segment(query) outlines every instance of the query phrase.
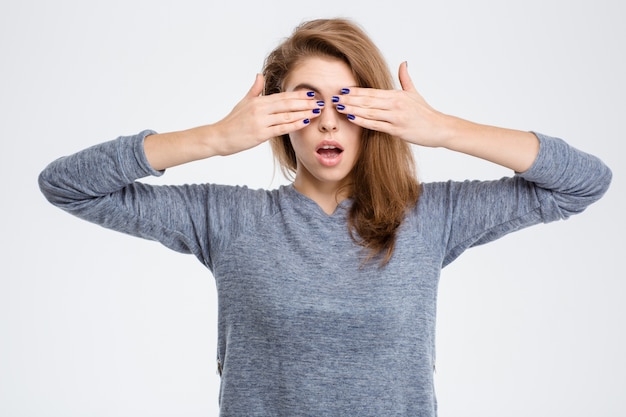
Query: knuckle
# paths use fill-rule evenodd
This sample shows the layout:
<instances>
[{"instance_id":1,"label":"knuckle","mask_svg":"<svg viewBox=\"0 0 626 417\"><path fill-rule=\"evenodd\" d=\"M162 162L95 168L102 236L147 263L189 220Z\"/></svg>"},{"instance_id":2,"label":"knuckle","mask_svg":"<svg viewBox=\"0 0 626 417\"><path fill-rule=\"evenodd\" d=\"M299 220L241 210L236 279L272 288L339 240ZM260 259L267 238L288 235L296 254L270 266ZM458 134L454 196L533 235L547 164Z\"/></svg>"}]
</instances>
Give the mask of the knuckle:
<instances>
[{"instance_id":1,"label":"knuckle","mask_svg":"<svg viewBox=\"0 0 626 417\"><path fill-rule=\"evenodd\" d=\"M286 134L289 133L290 129L290 126L285 124L277 126L276 133L275 137L276 136L281 136Z\"/></svg>"},{"instance_id":2,"label":"knuckle","mask_svg":"<svg viewBox=\"0 0 626 417\"><path fill-rule=\"evenodd\" d=\"M263 112L260 106L251 106L250 110L249 111L252 116L256 118L262 116Z\"/></svg>"},{"instance_id":3,"label":"knuckle","mask_svg":"<svg viewBox=\"0 0 626 417\"><path fill-rule=\"evenodd\" d=\"M392 98L391 104L393 108L402 108L403 106L403 104L401 98L397 97L396 96L393 100Z\"/></svg>"}]
</instances>

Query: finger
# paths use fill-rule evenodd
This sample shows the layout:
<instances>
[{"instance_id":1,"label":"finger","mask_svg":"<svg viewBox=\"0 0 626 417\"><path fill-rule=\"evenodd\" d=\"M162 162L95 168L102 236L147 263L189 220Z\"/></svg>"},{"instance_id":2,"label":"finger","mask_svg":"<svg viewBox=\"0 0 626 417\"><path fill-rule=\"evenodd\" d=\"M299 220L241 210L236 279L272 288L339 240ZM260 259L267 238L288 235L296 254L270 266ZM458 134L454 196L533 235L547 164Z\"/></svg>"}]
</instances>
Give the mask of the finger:
<instances>
[{"instance_id":1,"label":"finger","mask_svg":"<svg viewBox=\"0 0 626 417\"><path fill-rule=\"evenodd\" d=\"M375 119L368 119L351 113L346 116L350 122L359 126L366 129L370 130L377 131L394 135L394 125L391 123L383 120Z\"/></svg>"},{"instance_id":2,"label":"finger","mask_svg":"<svg viewBox=\"0 0 626 417\"><path fill-rule=\"evenodd\" d=\"M394 111L387 109L367 107L367 106L362 107L358 105L354 106L347 104L337 103L336 108L337 112L344 114L350 119L356 118L374 121L379 121L388 123L392 123L394 119Z\"/></svg>"},{"instance_id":3,"label":"finger","mask_svg":"<svg viewBox=\"0 0 626 417\"><path fill-rule=\"evenodd\" d=\"M392 120L394 112L388 110L364 108L339 104L337 104L336 111L341 114L353 123L365 128L372 130L382 131L388 133L393 127Z\"/></svg>"},{"instance_id":4,"label":"finger","mask_svg":"<svg viewBox=\"0 0 626 417\"><path fill-rule=\"evenodd\" d=\"M260 96L263 90L265 81L263 75L261 74L257 74L254 83L246 95L246 97L256 97Z\"/></svg>"},{"instance_id":5,"label":"finger","mask_svg":"<svg viewBox=\"0 0 626 417\"><path fill-rule=\"evenodd\" d=\"M302 98L287 98L283 97L283 98L266 103L269 114L276 114L290 112L319 109L320 111L325 107L325 102L321 100L315 100L308 97Z\"/></svg>"},{"instance_id":6,"label":"finger","mask_svg":"<svg viewBox=\"0 0 626 417\"><path fill-rule=\"evenodd\" d=\"M295 111L287 112L275 113L269 116L268 121L268 126L277 126L283 124L290 124L294 122L299 122L304 125L308 124L313 119L320 116L321 113L321 109L311 109L313 110Z\"/></svg>"},{"instance_id":7,"label":"finger","mask_svg":"<svg viewBox=\"0 0 626 417\"><path fill-rule=\"evenodd\" d=\"M408 72L408 63L405 61L400 65L398 74L399 80L403 90L406 91L417 92L417 91Z\"/></svg>"},{"instance_id":8,"label":"finger","mask_svg":"<svg viewBox=\"0 0 626 417\"><path fill-rule=\"evenodd\" d=\"M372 97L383 98L388 95L391 90L378 89L374 88L362 87L352 87L348 88L342 88L339 93L338 97L341 99L343 98L356 97Z\"/></svg>"},{"instance_id":9,"label":"finger","mask_svg":"<svg viewBox=\"0 0 626 417\"><path fill-rule=\"evenodd\" d=\"M385 90L365 88L356 88L339 96L334 96L332 101L336 105L341 105L358 107L368 109L390 109L394 106L397 91L391 90Z\"/></svg>"},{"instance_id":10,"label":"finger","mask_svg":"<svg viewBox=\"0 0 626 417\"><path fill-rule=\"evenodd\" d=\"M291 122L284 122L279 124L273 125L267 128L268 133L267 137L276 137L291 133L304 128L310 125L311 119L319 115L308 116L303 119L299 119Z\"/></svg>"}]
</instances>

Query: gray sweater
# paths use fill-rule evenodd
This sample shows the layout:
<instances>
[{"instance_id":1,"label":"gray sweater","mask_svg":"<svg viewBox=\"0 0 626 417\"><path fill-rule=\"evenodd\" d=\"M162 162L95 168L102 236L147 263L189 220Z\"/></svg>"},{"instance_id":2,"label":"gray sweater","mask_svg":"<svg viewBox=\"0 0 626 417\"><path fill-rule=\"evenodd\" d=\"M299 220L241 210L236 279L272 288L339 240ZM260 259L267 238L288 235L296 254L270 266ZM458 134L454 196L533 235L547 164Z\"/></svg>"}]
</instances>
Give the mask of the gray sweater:
<instances>
[{"instance_id":1,"label":"gray sweater","mask_svg":"<svg viewBox=\"0 0 626 417\"><path fill-rule=\"evenodd\" d=\"M317 204L288 185L271 191L210 184L175 186L154 186L135 181L147 175L162 175L149 166L142 147L147 131L134 136L122 137L54 161L40 174L40 188L51 203L81 218L121 232L158 241L171 249L195 255L214 275L218 291L219 327L217 358L221 373L220 412L222 417L261 416L435 416L437 407L433 384L436 301L440 270L467 249L530 225L557 220L580 212L603 195L611 180L611 171L597 158L574 149L561 140L540 135L540 153L528 172L494 181L425 183L418 204L410 210L398 233L396 249L390 263L381 269L376 262L362 264L363 251L350 237L346 226L350 200L343 201L332 215L325 214Z\"/></svg>"}]
</instances>

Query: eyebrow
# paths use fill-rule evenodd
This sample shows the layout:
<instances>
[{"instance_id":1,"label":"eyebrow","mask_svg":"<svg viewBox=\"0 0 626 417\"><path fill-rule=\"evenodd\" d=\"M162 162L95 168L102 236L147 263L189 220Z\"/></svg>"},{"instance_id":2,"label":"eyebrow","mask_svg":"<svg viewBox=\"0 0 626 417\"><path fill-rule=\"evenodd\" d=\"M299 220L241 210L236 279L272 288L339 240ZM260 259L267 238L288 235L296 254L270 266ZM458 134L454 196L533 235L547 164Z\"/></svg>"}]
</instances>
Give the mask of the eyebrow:
<instances>
[{"instance_id":1,"label":"eyebrow","mask_svg":"<svg viewBox=\"0 0 626 417\"><path fill-rule=\"evenodd\" d=\"M320 93L320 90L316 87L306 83L301 83L294 87L293 91L296 91L304 89L313 91L316 93Z\"/></svg>"},{"instance_id":2,"label":"eyebrow","mask_svg":"<svg viewBox=\"0 0 626 417\"><path fill-rule=\"evenodd\" d=\"M320 92L319 88L307 83L300 83L294 87L293 91L297 91L302 90L304 89L313 91L316 93L320 93ZM346 86L349 88L359 87L356 85L352 85L354 86Z\"/></svg>"}]
</instances>

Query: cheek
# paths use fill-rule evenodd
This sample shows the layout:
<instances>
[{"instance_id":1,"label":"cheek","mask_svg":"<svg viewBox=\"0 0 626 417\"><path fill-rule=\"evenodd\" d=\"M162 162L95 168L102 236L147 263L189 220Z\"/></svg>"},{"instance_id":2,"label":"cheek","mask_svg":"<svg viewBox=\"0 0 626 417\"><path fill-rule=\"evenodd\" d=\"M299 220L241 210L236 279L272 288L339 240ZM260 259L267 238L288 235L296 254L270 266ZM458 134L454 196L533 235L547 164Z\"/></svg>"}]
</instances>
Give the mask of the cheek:
<instances>
[{"instance_id":1,"label":"cheek","mask_svg":"<svg viewBox=\"0 0 626 417\"><path fill-rule=\"evenodd\" d=\"M294 132L289 134L289 135L291 146L296 155L296 159L299 159L299 154L300 156L303 140L302 134L301 134L299 130L298 132Z\"/></svg>"},{"instance_id":2,"label":"cheek","mask_svg":"<svg viewBox=\"0 0 626 417\"><path fill-rule=\"evenodd\" d=\"M309 134L314 131L314 126L310 125L289 134L290 141L293 148L297 151L298 148L302 148L306 145L307 141L312 143L316 140Z\"/></svg>"},{"instance_id":3,"label":"cheek","mask_svg":"<svg viewBox=\"0 0 626 417\"><path fill-rule=\"evenodd\" d=\"M293 132L288 134L292 146L294 146L294 143L300 141L301 137L300 131L296 131L298 132Z\"/></svg>"},{"instance_id":4,"label":"cheek","mask_svg":"<svg viewBox=\"0 0 626 417\"><path fill-rule=\"evenodd\" d=\"M363 132L363 128L354 124L350 122L347 122L349 124L343 128L346 133L346 138L353 142L356 146L360 146L362 138Z\"/></svg>"}]
</instances>

